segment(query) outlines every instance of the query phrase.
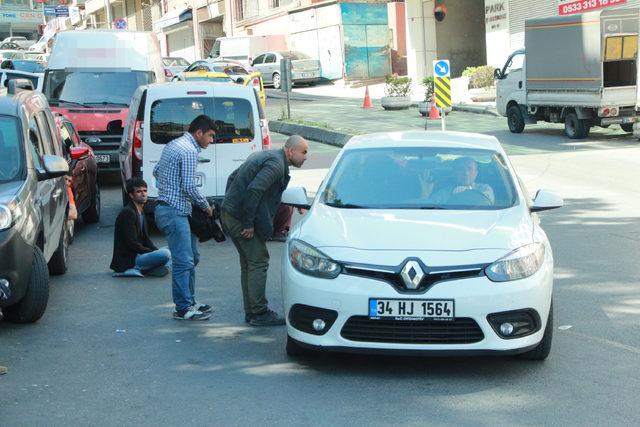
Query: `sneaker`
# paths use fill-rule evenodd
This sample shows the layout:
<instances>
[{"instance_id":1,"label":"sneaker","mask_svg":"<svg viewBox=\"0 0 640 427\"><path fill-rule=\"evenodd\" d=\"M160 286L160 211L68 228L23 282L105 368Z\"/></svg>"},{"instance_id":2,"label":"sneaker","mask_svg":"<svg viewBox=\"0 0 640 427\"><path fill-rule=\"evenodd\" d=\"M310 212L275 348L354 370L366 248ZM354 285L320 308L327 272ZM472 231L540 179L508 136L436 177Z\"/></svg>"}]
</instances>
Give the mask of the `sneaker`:
<instances>
[{"instance_id":1,"label":"sneaker","mask_svg":"<svg viewBox=\"0 0 640 427\"><path fill-rule=\"evenodd\" d=\"M165 266L161 266L154 268L143 273L145 276L156 277L162 277L166 276L169 272L169 269Z\"/></svg>"},{"instance_id":2,"label":"sneaker","mask_svg":"<svg viewBox=\"0 0 640 427\"><path fill-rule=\"evenodd\" d=\"M253 326L276 326L285 325L285 319L281 317L275 312L269 309L267 309L264 313L260 314L254 314L252 318L250 319L249 324Z\"/></svg>"},{"instance_id":3,"label":"sneaker","mask_svg":"<svg viewBox=\"0 0 640 427\"><path fill-rule=\"evenodd\" d=\"M210 305L201 303L196 303L192 306L197 310L203 313L212 313L213 311L212 307Z\"/></svg>"},{"instance_id":4,"label":"sneaker","mask_svg":"<svg viewBox=\"0 0 640 427\"><path fill-rule=\"evenodd\" d=\"M254 316L252 313L245 313L245 319L244 317L245 323L249 324L251 320Z\"/></svg>"},{"instance_id":5,"label":"sneaker","mask_svg":"<svg viewBox=\"0 0 640 427\"><path fill-rule=\"evenodd\" d=\"M190 320L194 321L199 320L208 320L212 314L202 312L198 310L193 306L192 306L184 310L174 312L173 315L174 319L179 320Z\"/></svg>"}]
</instances>

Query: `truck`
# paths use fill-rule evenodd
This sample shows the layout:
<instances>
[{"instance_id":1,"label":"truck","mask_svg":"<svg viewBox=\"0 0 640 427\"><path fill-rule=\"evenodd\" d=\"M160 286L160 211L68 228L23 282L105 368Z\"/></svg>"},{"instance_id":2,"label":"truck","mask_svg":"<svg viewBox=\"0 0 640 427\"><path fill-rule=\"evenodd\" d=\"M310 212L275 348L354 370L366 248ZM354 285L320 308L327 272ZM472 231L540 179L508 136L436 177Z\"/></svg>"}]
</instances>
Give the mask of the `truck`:
<instances>
[{"instance_id":1,"label":"truck","mask_svg":"<svg viewBox=\"0 0 640 427\"><path fill-rule=\"evenodd\" d=\"M254 59L259 55L268 51L274 51L287 50L286 40L284 35L250 35L244 36L221 37L216 39L209 56L210 58L214 59L235 60L242 63L245 67L250 67Z\"/></svg>"},{"instance_id":2,"label":"truck","mask_svg":"<svg viewBox=\"0 0 640 427\"><path fill-rule=\"evenodd\" d=\"M138 87L146 84L165 81L165 75L158 41L154 33L116 30L90 30L86 31L64 31L56 34L49 59L42 90L53 110L67 117L73 124L83 141L93 149L100 173L119 171L119 147L132 95Z\"/></svg>"},{"instance_id":3,"label":"truck","mask_svg":"<svg viewBox=\"0 0 640 427\"><path fill-rule=\"evenodd\" d=\"M525 20L525 47L511 54L502 68L493 71L496 82L496 107L499 114L506 117L510 131L514 133L522 133L526 124L534 124L540 121L564 124L566 136L571 139L586 139L592 126L607 127L612 124L618 124L625 132L632 132L637 113L636 108L638 101L638 30L640 26L640 8L609 9L575 15Z\"/></svg>"}]
</instances>

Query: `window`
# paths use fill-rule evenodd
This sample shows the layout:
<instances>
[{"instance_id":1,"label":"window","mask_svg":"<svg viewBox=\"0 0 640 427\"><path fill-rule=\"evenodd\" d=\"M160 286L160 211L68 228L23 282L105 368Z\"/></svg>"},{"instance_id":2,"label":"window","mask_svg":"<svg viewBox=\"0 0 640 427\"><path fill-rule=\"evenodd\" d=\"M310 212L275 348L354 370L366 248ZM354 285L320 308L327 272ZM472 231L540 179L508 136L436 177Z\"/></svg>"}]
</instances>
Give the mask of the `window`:
<instances>
[{"instance_id":1,"label":"window","mask_svg":"<svg viewBox=\"0 0 640 427\"><path fill-rule=\"evenodd\" d=\"M264 61L265 57L264 53L263 55L259 55L253 62L253 65L262 64Z\"/></svg>"},{"instance_id":2,"label":"window","mask_svg":"<svg viewBox=\"0 0 640 427\"><path fill-rule=\"evenodd\" d=\"M267 54L265 59L265 63L274 63L276 62L276 58L274 54Z\"/></svg>"},{"instance_id":3,"label":"window","mask_svg":"<svg viewBox=\"0 0 640 427\"><path fill-rule=\"evenodd\" d=\"M35 117L31 117L28 122L29 130L29 136L31 151L34 167L38 170L43 171L43 157L45 152L40 133Z\"/></svg>"},{"instance_id":4,"label":"window","mask_svg":"<svg viewBox=\"0 0 640 427\"><path fill-rule=\"evenodd\" d=\"M35 115L39 129L39 133L41 137L41 143L44 149L44 154L52 154L54 155L59 154L53 144L57 143L57 139L54 139L51 134L51 131L48 120L43 110Z\"/></svg>"},{"instance_id":5,"label":"window","mask_svg":"<svg viewBox=\"0 0 640 427\"><path fill-rule=\"evenodd\" d=\"M6 116L0 116L0 182L6 182L18 179L23 176L24 166L21 134L18 120L14 117Z\"/></svg>"},{"instance_id":6,"label":"window","mask_svg":"<svg viewBox=\"0 0 640 427\"><path fill-rule=\"evenodd\" d=\"M252 105L248 100L239 98L214 98L214 121L216 124L216 134L215 143L250 143L254 138L254 117Z\"/></svg>"},{"instance_id":7,"label":"window","mask_svg":"<svg viewBox=\"0 0 640 427\"><path fill-rule=\"evenodd\" d=\"M503 73L504 76L507 76L510 72L515 71L522 70L524 65L525 55L523 54L517 54L512 57L506 65L504 70Z\"/></svg>"},{"instance_id":8,"label":"window","mask_svg":"<svg viewBox=\"0 0 640 427\"><path fill-rule=\"evenodd\" d=\"M203 61L197 61L190 65L185 71L187 72L192 71L196 71L197 68L207 64ZM208 66L206 69L207 69L208 72Z\"/></svg>"},{"instance_id":9,"label":"window","mask_svg":"<svg viewBox=\"0 0 640 427\"><path fill-rule=\"evenodd\" d=\"M605 47L605 55L604 60L609 61L632 60L636 58L637 54L638 35L630 35L628 36L623 36L607 37Z\"/></svg>"}]
</instances>

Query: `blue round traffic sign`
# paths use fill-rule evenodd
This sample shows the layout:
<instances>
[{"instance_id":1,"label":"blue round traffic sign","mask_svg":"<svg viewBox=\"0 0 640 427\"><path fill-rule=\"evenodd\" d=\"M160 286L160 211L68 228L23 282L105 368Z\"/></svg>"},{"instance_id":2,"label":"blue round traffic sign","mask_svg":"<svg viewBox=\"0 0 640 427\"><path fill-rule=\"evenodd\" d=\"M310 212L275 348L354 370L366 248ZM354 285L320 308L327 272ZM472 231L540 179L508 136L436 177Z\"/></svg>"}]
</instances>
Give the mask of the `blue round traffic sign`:
<instances>
[{"instance_id":1,"label":"blue round traffic sign","mask_svg":"<svg viewBox=\"0 0 640 427\"><path fill-rule=\"evenodd\" d=\"M434 63L434 72L437 77L445 77L449 75L449 65L448 61L444 60L440 60Z\"/></svg>"},{"instance_id":2,"label":"blue round traffic sign","mask_svg":"<svg viewBox=\"0 0 640 427\"><path fill-rule=\"evenodd\" d=\"M116 29L126 29L127 25L127 23L125 19L124 18L120 18L115 21L114 25Z\"/></svg>"}]
</instances>

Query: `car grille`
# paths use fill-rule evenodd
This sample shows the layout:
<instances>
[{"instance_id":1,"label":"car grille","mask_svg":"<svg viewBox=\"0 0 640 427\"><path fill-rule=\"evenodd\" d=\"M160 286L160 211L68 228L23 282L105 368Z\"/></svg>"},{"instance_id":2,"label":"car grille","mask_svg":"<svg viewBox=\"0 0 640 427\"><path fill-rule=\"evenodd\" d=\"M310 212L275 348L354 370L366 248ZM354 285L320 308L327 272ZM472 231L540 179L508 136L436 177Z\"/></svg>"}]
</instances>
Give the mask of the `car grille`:
<instances>
[{"instance_id":1,"label":"car grille","mask_svg":"<svg viewBox=\"0 0 640 427\"><path fill-rule=\"evenodd\" d=\"M415 321L386 319L372 320L365 316L351 316L341 330L341 336L346 339L354 341L411 344L466 344L478 342L484 338L484 334L478 324L472 318L457 318L452 321L445 321L423 320Z\"/></svg>"},{"instance_id":2,"label":"car grille","mask_svg":"<svg viewBox=\"0 0 640 427\"><path fill-rule=\"evenodd\" d=\"M79 134L83 142L84 142L91 146L94 151L116 151L119 149L122 135L117 135L98 132L79 132ZM90 140L93 138L100 138L100 143L95 143Z\"/></svg>"}]
</instances>

